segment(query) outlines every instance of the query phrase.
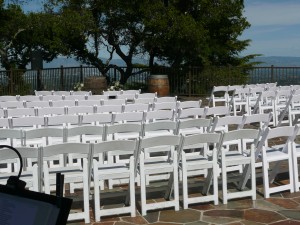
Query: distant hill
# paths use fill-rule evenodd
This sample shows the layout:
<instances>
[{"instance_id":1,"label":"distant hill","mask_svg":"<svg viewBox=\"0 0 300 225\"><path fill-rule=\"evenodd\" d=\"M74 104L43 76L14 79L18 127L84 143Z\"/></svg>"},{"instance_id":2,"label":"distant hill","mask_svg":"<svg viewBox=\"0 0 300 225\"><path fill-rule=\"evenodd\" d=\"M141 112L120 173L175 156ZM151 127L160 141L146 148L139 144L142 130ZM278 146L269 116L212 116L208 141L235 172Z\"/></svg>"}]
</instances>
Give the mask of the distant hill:
<instances>
[{"instance_id":1,"label":"distant hill","mask_svg":"<svg viewBox=\"0 0 300 225\"><path fill-rule=\"evenodd\" d=\"M77 67L81 65L85 65L82 62L78 61L75 59L73 58L59 57L48 63L44 63L44 68L56 68L61 66L68 67ZM125 62L123 60L119 59L112 59L109 64L113 64L119 66L126 66ZM137 64L147 64L147 61L142 59L134 59L133 62ZM104 61L108 59L102 58L103 62Z\"/></svg>"},{"instance_id":2,"label":"distant hill","mask_svg":"<svg viewBox=\"0 0 300 225\"><path fill-rule=\"evenodd\" d=\"M256 62L263 62L257 66L269 66L273 65L276 66L291 67L295 66L296 67L300 67L300 57L293 57L276 56L272 56L268 57L257 57L251 61Z\"/></svg>"}]
</instances>

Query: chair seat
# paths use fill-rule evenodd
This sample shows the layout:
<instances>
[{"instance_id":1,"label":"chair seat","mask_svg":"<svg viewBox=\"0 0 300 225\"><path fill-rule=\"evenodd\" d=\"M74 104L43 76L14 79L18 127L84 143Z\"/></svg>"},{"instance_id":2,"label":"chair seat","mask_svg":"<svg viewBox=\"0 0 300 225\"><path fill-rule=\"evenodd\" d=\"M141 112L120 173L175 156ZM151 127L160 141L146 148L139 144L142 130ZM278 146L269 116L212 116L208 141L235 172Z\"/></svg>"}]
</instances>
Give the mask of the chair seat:
<instances>
[{"instance_id":1,"label":"chair seat","mask_svg":"<svg viewBox=\"0 0 300 225\"><path fill-rule=\"evenodd\" d=\"M283 152L279 149L268 149L266 153L267 155L267 161L269 162L276 161L285 160L289 159L289 158L288 154L287 154Z\"/></svg>"}]
</instances>

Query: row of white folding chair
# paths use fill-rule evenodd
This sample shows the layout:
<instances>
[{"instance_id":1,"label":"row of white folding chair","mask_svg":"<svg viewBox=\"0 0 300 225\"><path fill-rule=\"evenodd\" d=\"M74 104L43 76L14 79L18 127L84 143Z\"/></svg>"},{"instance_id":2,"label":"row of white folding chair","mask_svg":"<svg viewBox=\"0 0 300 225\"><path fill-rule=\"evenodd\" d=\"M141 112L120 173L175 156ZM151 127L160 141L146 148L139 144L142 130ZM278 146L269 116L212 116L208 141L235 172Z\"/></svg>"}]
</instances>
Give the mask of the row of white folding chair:
<instances>
[{"instance_id":1,"label":"row of white folding chair","mask_svg":"<svg viewBox=\"0 0 300 225\"><path fill-rule=\"evenodd\" d=\"M214 86L211 92L211 96L210 94L208 106L210 106L211 103L213 107L216 106L216 103L219 103L227 105L229 103L232 96L232 92L237 89L242 89L246 88L246 89L250 88L254 89L259 88L266 90L271 87L276 87L277 83L263 83L263 84L243 85L238 85L218 86Z\"/></svg>"},{"instance_id":2,"label":"row of white folding chair","mask_svg":"<svg viewBox=\"0 0 300 225\"><path fill-rule=\"evenodd\" d=\"M74 90L66 91L53 91L55 90L47 91L38 91L36 90L34 91L36 96L38 96L43 95L41 96L50 95L66 95L64 96L71 95L92 95L92 92L90 91L72 91Z\"/></svg>"}]
</instances>

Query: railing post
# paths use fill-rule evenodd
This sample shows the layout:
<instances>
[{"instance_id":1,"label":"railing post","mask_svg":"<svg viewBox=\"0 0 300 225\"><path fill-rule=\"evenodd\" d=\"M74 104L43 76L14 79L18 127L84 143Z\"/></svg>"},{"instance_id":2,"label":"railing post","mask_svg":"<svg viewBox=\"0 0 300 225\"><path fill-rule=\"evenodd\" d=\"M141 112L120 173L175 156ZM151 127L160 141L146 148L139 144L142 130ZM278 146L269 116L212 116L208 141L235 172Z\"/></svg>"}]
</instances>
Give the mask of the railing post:
<instances>
[{"instance_id":1,"label":"railing post","mask_svg":"<svg viewBox=\"0 0 300 225\"><path fill-rule=\"evenodd\" d=\"M274 65L271 65L271 83L275 82L274 81Z\"/></svg>"},{"instance_id":2,"label":"railing post","mask_svg":"<svg viewBox=\"0 0 300 225\"><path fill-rule=\"evenodd\" d=\"M191 97L191 94L192 90L191 89L192 81L191 77L192 79L192 68L193 67L189 66L189 71L188 76L189 74L188 82L189 80L188 85L189 89L188 87L189 91L188 89L189 94L189 97Z\"/></svg>"},{"instance_id":3,"label":"railing post","mask_svg":"<svg viewBox=\"0 0 300 225\"><path fill-rule=\"evenodd\" d=\"M61 87L61 90L64 90L64 69L62 65L61 66L60 73L60 77L61 85L60 83Z\"/></svg>"},{"instance_id":4,"label":"railing post","mask_svg":"<svg viewBox=\"0 0 300 225\"><path fill-rule=\"evenodd\" d=\"M37 90L40 91L44 88L42 88L41 75L41 71L39 68L37 71Z\"/></svg>"},{"instance_id":5,"label":"railing post","mask_svg":"<svg viewBox=\"0 0 300 225\"><path fill-rule=\"evenodd\" d=\"M84 66L80 65L80 83L83 83L83 67Z\"/></svg>"},{"instance_id":6,"label":"railing post","mask_svg":"<svg viewBox=\"0 0 300 225\"><path fill-rule=\"evenodd\" d=\"M10 88L9 93L10 95L14 95L14 82L13 71L11 68L10 73Z\"/></svg>"}]
</instances>

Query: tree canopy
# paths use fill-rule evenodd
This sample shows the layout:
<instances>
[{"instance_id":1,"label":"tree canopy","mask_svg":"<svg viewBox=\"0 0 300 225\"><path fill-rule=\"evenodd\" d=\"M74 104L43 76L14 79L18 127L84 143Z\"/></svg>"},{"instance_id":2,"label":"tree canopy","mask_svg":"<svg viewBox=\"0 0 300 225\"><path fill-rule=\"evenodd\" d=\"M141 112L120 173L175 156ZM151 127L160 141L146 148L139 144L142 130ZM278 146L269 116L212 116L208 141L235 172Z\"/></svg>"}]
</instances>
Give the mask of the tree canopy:
<instances>
[{"instance_id":1,"label":"tree canopy","mask_svg":"<svg viewBox=\"0 0 300 225\"><path fill-rule=\"evenodd\" d=\"M228 65L236 66L246 63L253 56L240 57L239 53L249 45L249 40L240 40L241 33L251 25L243 15L244 5L243 0L154 0L133 0L129 1L119 0L47 0L44 12L24 14L18 6L1 7L0 14L14 12L17 16L0 17L0 20L5 20L6 26L13 27L8 34L1 32L5 27L0 28L0 49L7 49L9 45L11 55L27 55L25 49L41 49L45 59L50 60L59 54L74 56L85 63L92 65L98 68L101 74L106 75L109 68L114 67L121 72L121 83L125 83L132 74L133 70L133 59L140 56L148 60L148 64L150 68L154 66L156 62L165 62L173 67L188 66L196 66L203 67L209 65L221 66ZM109 64L114 55L118 55L126 64L126 69ZM108 59L103 59L104 52L109 54ZM4 65L4 58L1 54L2 65Z\"/></svg>"}]
</instances>

